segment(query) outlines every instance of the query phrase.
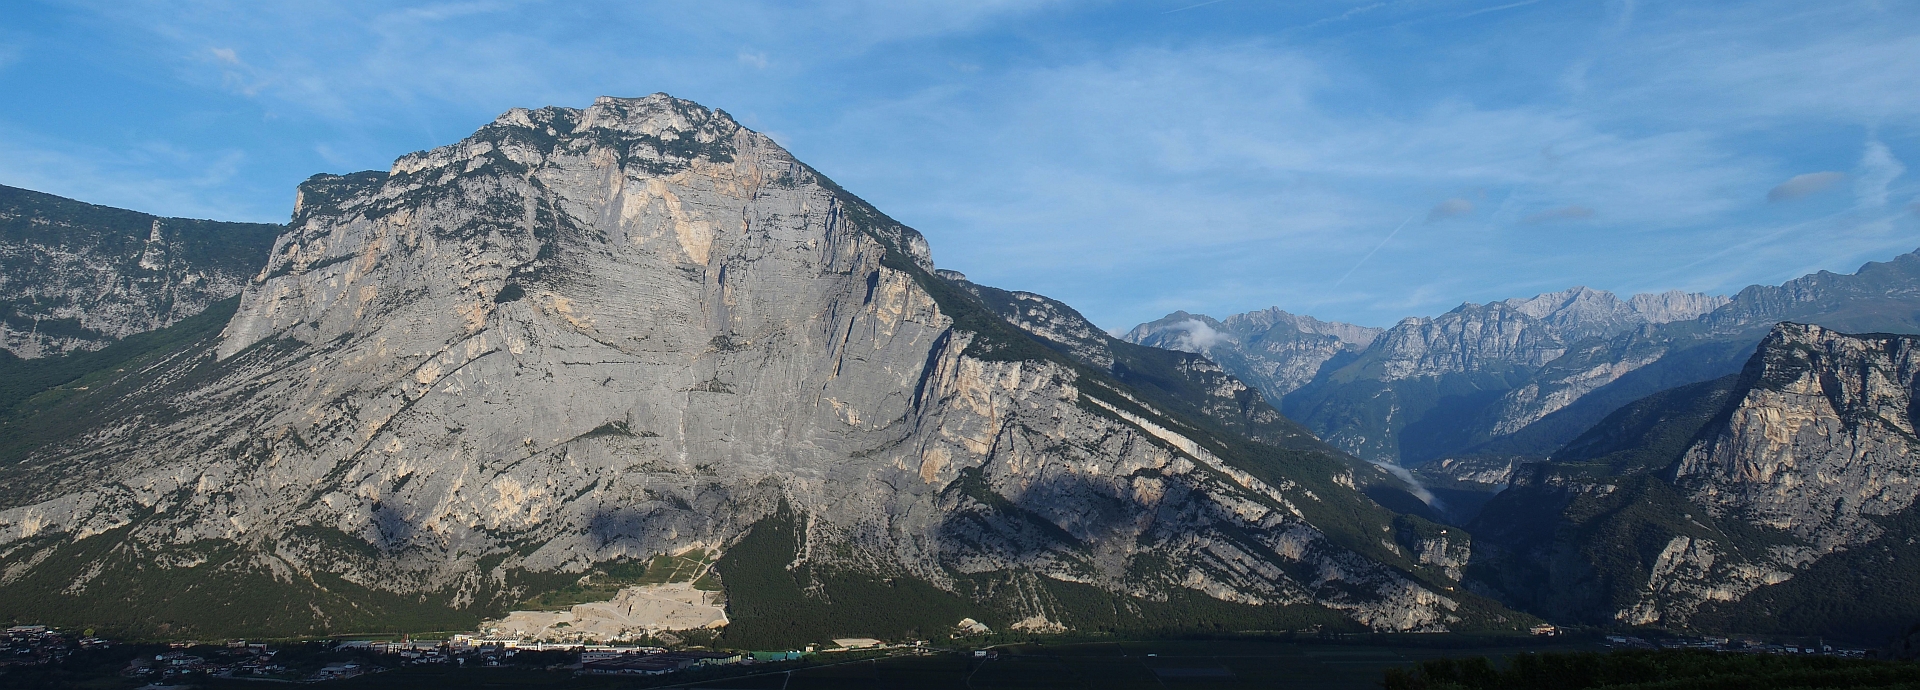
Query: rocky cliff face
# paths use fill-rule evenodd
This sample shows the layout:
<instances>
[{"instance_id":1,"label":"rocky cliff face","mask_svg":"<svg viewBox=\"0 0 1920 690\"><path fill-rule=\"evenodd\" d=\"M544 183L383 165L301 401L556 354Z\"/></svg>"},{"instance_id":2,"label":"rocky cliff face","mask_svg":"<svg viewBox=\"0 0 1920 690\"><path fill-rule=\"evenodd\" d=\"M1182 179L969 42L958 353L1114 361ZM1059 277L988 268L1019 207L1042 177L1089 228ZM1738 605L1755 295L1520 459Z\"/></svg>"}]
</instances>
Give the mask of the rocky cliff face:
<instances>
[{"instance_id":1,"label":"rocky cliff face","mask_svg":"<svg viewBox=\"0 0 1920 690\"><path fill-rule=\"evenodd\" d=\"M1920 388L1919 338L1908 336L1847 336L1821 327L1786 323L1776 327L1761 345L1746 377L1751 380L1742 397L1728 410L1725 425L1688 451L1675 469L1676 480L1689 497L1719 517L1733 516L1794 535L1819 553L1870 540L1882 531L1872 518L1889 516L1909 508L1920 493L1920 456L1915 456L1915 394Z\"/></svg>"},{"instance_id":2,"label":"rocky cliff face","mask_svg":"<svg viewBox=\"0 0 1920 690\"><path fill-rule=\"evenodd\" d=\"M1137 387L1105 369L1098 348L1067 355L1005 322L954 281L934 275L925 241L722 113L661 95L599 100L589 109L512 110L461 143L403 157L389 171L316 177L303 184L292 222L220 336L73 391L64 413L93 415L87 433L46 443L12 465L0 525L0 604L17 615L84 611L200 630L345 630L381 615L475 617L601 563L701 547L730 552L717 569L734 608L766 607L773 582L816 604L860 608L839 589L864 581L881 593L919 591L996 628L1082 626L1090 595L1107 617L1176 604L1234 611L1329 611L1374 629L1442 629L1481 609L1472 596L1441 591L1390 542L1390 515L1358 494L1351 465L1242 401L1230 376L1194 369L1218 391L1186 399ZM128 585L187 578L202 592L240 581L273 583L252 627L219 623L211 613L110 605ZM1096 338L1070 322L1015 321L1055 345ZM1279 432L1262 446L1219 430L1234 418ZM748 545L770 543L785 556L752 559Z\"/></svg>"},{"instance_id":3,"label":"rocky cliff face","mask_svg":"<svg viewBox=\"0 0 1920 690\"><path fill-rule=\"evenodd\" d=\"M1481 517L1476 533L1505 553L1491 562L1486 581L1515 594L1526 589L1524 572L1557 572L1559 591L1532 605L1559 608L1564 615L1628 624L1727 626L1744 616L1807 616L1803 609L1845 606L1834 597L1866 596L1877 588L1852 585L1844 594L1822 583L1810 594L1796 581L1806 577L1825 583L1842 551L1887 552L1911 538L1904 528L1920 490L1920 464L1915 458L1912 403L1920 378L1914 355L1920 336L1846 335L1816 326L1782 323L1769 332L1739 376L1677 389L1627 407L1523 477ZM1911 596L1892 601L1891 613L1903 615L1919 605ZM1553 535L1497 525L1543 524Z\"/></svg>"},{"instance_id":4,"label":"rocky cliff face","mask_svg":"<svg viewBox=\"0 0 1920 690\"><path fill-rule=\"evenodd\" d=\"M18 357L30 359L81 350L96 350L127 335L163 328L198 313L211 304L236 295L257 272L281 226L166 218L89 204L0 185L0 348Z\"/></svg>"}]
</instances>

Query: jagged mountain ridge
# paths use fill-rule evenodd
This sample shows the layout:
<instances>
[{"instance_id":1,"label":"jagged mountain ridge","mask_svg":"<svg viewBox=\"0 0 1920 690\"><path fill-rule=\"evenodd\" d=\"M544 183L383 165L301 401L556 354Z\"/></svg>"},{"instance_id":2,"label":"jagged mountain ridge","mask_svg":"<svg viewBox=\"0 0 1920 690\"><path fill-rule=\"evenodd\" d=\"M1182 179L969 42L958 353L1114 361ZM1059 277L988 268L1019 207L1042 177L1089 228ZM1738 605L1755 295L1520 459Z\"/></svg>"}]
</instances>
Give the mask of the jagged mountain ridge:
<instances>
[{"instance_id":1,"label":"jagged mountain ridge","mask_svg":"<svg viewBox=\"0 0 1920 690\"><path fill-rule=\"evenodd\" d=\"M1461 416L1491 405L1517 409L1498 416L1495 427L1554 403L1524 396L1505 402L1494 398L1521 385L1531 373L1562 357L1575 345L1651 325L1693 318L1726 302L1726 298L1678 292L1636 295L1624 301L1607 292L1578 287L1564 291L1482 304L1467 303L1439 317L1411 317L1382 332L1342 324L1320 329L1327 336L1296 329L1285 338L1272 338L1286 346L1248 347L1255 339L1236 337L1243 329L1208 328L1205 342L1195 341L1191 325L1220 323L1182 312L1136 328L1128 334L1129 341L1208 353L1232 372L1263 386L1263 392L1282 401L1282 409L1337 447L1377 461L1425 460L1430 446L1460 443L1447 437L1463 426ZM1251 315L1282 313L1272 309L1228 318L1252 321ZM1288 314L1291 322L1328 323ZM1410 453L1402 451L1403 438L1414 442Z\"/></svg>"},{"instance_id":2,"label":"jagged mountain ridge","mask_svg":"<svg viewBox=\"0 0 1920 690\"><path fill-rule=\"evenodd\" d=\"M1477 425L1484 430L1463 452L1541 454L1573 438L1620 406L1658 391L1736 373L1776 322L1786 321L1814 324L1849 332L1920 333L1920 254L1909 253L1885 262L1868 262L1852 275L1824 271L1776 285L1746 287L1727 304L1699 318L1633 330L1603 342L1591 341L1541 370L1529 382L1504 396L1500 411L1483 416Z\"/></svg>"},{"instance_id":3,"label":"jagged mountain ridge","mask_svg":"<svg viewBox=\"0 0 1920 690\"><path fill-rule=\"evenodd\" d=\"M78 350L96 350L128 335L162 328L199 313L209 305L238 294L258 270L281 226L158 217L0 185L0 349L20 359L54 356Z\"/></svg>"},{"instance_id":4,"label":"jagged mountain ridge","mask_svg":"<svg viewBox=\"0 0 1920 690\"><path fill-rule=\"evenodd\" d=\"M1739 375L1676 388L1626 406L1540 464L1516 474L1513 487L1496 497L1473 526L1483 556L1469 575L1470 584L1543 615L1594 623L1830 634L1865 640L1891 632L1920 613L1908 575L1920 562L1912 547L1914 500L1920 486L1912 402L1920 389L1919 336L1847 335L1816 326L1783 323L1770 330Z\"/></svg>"},{"instance_id":5,"label":"jagged mountain ridge","mask_svg":"<svg viewBox=\"0 0 1920 690\"><path fill-rule=\"evenodd\" d=\"M339 630L402 614L442 623L470 619L606 560L771 541L791 559L723 557L721 578L832 599L858 587L917 587L939 610L1028 629L1086 624L1087 596L1119 619L1176 604L1263 618L1261 626L1342 617L1376 629L1439 629L1493 611L1470 594L1447 592L1445 543L1395 544L1389 514L1359 494L1350 463L1300 437L1235 381L1198 365L1162 378L1212 382L1222 404L1198 413L1279 432L1255 445L1155 403L1156 397L1028 337L933 271L925 241L722 113L658 94L644 99L600 99L589 109L512 110L462 143L400 158L390 171L317 176L302 185L293 220L222 333L60 392L43 413L96 420L78 436L45 439L4 470L9 482L0 524L0 571L8 614L93 615L117 624L277 632ZM156 613L136 592L183 577L182 603L243 582L262 599L238 625L182 605ZM728 591L735 604L770 611L762 590ZM896 626L931 633L928 618Z\"/></svg>"},{"instance_id":6,"label":"jagged mountain ridge","mask_svg":"<svg viewBox=\"0 0 1920 690\"><path fill-rule=\"evenodd\" d=\"M1643 328L1725 302L1723 298L1681 293L1642 295L1623 301L1609 293L1582 287L1536 297L1462 306L1439 317L1404 319L1352 362L1324 374L1283 401L1283 409L1335 445L1373 459L1417 464L1468 446L1486 436L1509 434L1563 402L1556 397L1533 394L1525 386L1532 375L1577 348L1626 331ZM1597 379L1616 374L1606 370Z\"/></svg>"},{"instance_id":7,"label":"jagged mountain ridge","mask_svg":"<svg viewBox=\"0 0 1920 690\"><path fill-rule=\"evenodd\" d=\"M1530 298L1467 305L1431 320L1407 319L1352 357L1322 359L1311 381L1283 393L1280 409L1338 447L1371 459L1416 464L1441 458L1477 455L1538 458L1567 442L1620 407L1655 392L1735 373L1776 321L1797 321L1857 332L1920 332L1920 258L1908 253L1887 262L1869 262L1854 274L1817 273L1776 286L1749 286L1731 299L1678 292L1642 295L1623 300L1582 288ZM1216 354L1223 367L1257 384L1273 362ZM1135 329L1137 334L1165 331L1169 318ZM1211 352L1232 348L1224 339Z\"/></svg>"},{"instance_id":8,"label":"jagged mountain ridge","mask_svg":"<svg viewBox=\"0 0 1920 690\"><path fill-rule=\"evenodd\" d=\"M1211 419L1241 436L1276 447L1309 451L1336 457L1343 455L1273 408L1262 395L1209 359L1174 350L1135 345L1109 335L1066 304L1038 294L1003 290L973 283L954 271L938 272L980 300L981 304L997 315L1077 361L1100 370L1140 390L1159 392L1164 405L1184 405L1199 400L1194 416ZM1178 375L1177 379L1164 378L1168 373Z\"/></svg>"},{"instance_id":9,"label":"jagged mountain ridge","mask_svg":"<svg viewBox=\"0 0 1920 690\"><path fill-rule=\"evenodd\" d=\"M1179 310L1153 322L1138 325L1120 338L1128 343L1203 355L1219 363L1260 390L1269 400L1276 401L1309 382L1330 360L1348 360L1363 350L1385 330L1337 322L1328 322L1272 308L1233 315L1223 322Z\"/></svg>"}]
</instances>

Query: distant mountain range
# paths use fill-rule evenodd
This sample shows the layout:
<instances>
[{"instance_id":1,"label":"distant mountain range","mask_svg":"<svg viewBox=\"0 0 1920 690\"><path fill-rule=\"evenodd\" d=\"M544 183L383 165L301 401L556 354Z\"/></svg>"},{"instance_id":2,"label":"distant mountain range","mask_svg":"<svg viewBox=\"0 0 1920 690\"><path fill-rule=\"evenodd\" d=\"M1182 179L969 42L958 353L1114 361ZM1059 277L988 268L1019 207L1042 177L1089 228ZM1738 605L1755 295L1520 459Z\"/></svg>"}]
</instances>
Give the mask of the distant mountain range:
<instances>
[{"instance_id":1,"label":"distant mountain range","mask_svg":"<svg viewBox=\"0 0 1920 690\"><path fill-rule=\"evenodd\" d=\"M0 620L59 624L162 639L463 630L514 608L618 589L593 578L683 561L700 564L701 603L718 587L727 622L714 644L767 649L847 637L934 639L991 631L1163 633L1518 630L1539 622L1875 638L1920 619L1918 398L1920 255L1718 297L1677 292L1624 298L1587 288L1480 304L1375 330L1268 309L1218 320L1180 311L1114 338L1056 299L984 286L935 265L925 239L718 110L662 95L511 112L457 143L400 157L389 169L307 179L285 227L164 219L18 190L0 190L0 289L8 354L0 357Z\"/></svg>"},{"instance_id":2,"label":"distant mountain range","mask_svg":"<svg viewBox=\"0 0 1920 690\"><path fill-rule=\"evenodd\" d=\"M1131 342L1205 354L1281 403L1280 408L1335 446L1368 459L1414 466L1448 457L1480 455L1544 456L1629 402L1658 391L1734 373L1775 322L1796 321L1853 332L1920 333L1920 256L1908 253L1888 263L1870 263L1851 276L1821 272L1777 286L1751 286L1732 298L1680 292L1636 295L1624 301L1607 292L1580 288L1523 299L1464 305L1436 318L1413 317L1381 332L1268 310L1232 316L1223 321L1181 312L1134 328L1125 338Z\"/></svg>"},{"instance_id":3,"label":"distant mountain range","mask_svg":"<svg viewBox=\"0 0 1920 690\"><path fill-rule=\"evenodd\" d=\"M1776 286L1751 286L1731 298L1676 292L1627 298L1582 288L1525 299L1465 305L1437 318L1411 318L1381 332L1269 310L1216 319L1180 312L1131 330L1127 341L1205 354L1282 401L1281 409L1336 446L1378 462L1410 465L1432 499L1430 517L1466 527L1475 545L1465 584L1511 606L1554 620L1618 626L1652 625L1726 631L1823 634L1878 639L1920 619L1920 552L1914 551L1915 409L1909 402L1920 385L1907 354L1920 332L1920 252L1866 265L1854 274L1817 273Z\"/></svg>"}]
</instances>

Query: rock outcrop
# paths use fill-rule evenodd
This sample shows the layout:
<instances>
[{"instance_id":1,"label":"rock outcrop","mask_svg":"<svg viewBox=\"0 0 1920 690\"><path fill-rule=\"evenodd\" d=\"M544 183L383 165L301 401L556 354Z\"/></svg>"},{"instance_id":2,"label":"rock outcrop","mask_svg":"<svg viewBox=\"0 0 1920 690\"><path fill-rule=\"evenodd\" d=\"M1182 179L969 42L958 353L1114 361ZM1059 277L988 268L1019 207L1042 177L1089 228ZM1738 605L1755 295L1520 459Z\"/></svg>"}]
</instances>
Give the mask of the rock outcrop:
<instances>
[{"instance_id":1,"label":"rock outcrop","mask_svg":"<svg viewBox=\"0 0 1920 690\"><path fill-rule=\"evenodd\" d=\"M0 349L27 360L81 350L95 350L131 334L160 329L201 312L211 304L234 296L255 276L281 226L168 218L90 204L0 185Z\"/></svg>"},{"instance_id":2,"label":"rock outcrop","mask_svg":"<svg viewBox=\"0 0 1920 690\"><path fill-rule=\"evenodd\" d=\"M1835 611L1853 597L1869 597L1878 587L1855 584L1843 593L1830 587L1835 567L1860 569L1832 561L1846 555L1909 552L1915 498L1920 495L1920 461L1916 461L1913 399L1920 387L1919 336L1848 335L1817 326L1783 323L1770 330L1739 376L1675 389L1625 407L1547 461L1515 475L1514 487L1497 498L1475 525L1475 534L1497 554L1483 563L1482 585L1530 608L1595 622L1717 628L1752 625L1755 618L1799 617L1802 631L1860 633L1830 619L1812 623L1807 610ZM1903 615L1920 607L1910 595L1892 597L1890 615ZM1920 565L1902 557L1885 565L1896 571ZM1802 577L1814 577L1819 584L1799 587Z\"/></svg>"},{"instance_id":3,"label":"rock outcrop","mask_svg":"<svg viewBox=\"0 0 1920 690\"><path fill-rule=\"evenodd\" d=\"M925 241L720 111L658 95L507 113L463 142L400 158L389 171L317 176L303 184L293 218L221 335L91 386L48 414L93 414L90 432L41 446L10 467L0 525L0 609L55 618L91 611L119 622L230 632L344 630L396 612L474 621L551 582L566 582L596 564L702 547L727 553L717 567L736 629L779 607L778 590L822 606L863 607L840 587L941 602L993 627L1081 625L1093 600L1103 618L1177 604L1263 616L1318 610L1381 630L1440 630L1488 609L1469 594L1438 591L1386 538L1392 516L1358 493L1350 461L1323 449L1217 367L1155 377L1213 389L1190 397L1127 383L1100 348L1071 348L1101 336L1067 320L1004 320L956 278L936 276ZM205 589L245 580L277 594L241 624L207 611L107 606L133 583L194 579L169 606L189 607ZM952 626L948 609L898 606L901 635L922 612ZM1274 433L1257 443L1223 430L1236 421Z\"/></svg>"},{"instance_id":4,"label":"rock outcrop","mask_svg":"<svg viewBox=\"0 0 1920 690\"><path fill-rule=\"evenodd\" d=\"M1761 344L1746 376L1749 380L1741 398L1728 410L1725 425L1690 449L1675 467L1676 482L1687 490L1687 496L1719 517L1735 517L1792 534L1820 554L1875 538L1881 530L1872 518L1889 516L1909 508L1920 493L1920 456L1915 434L1916 392L1920 390L1920 338L1909 336L1849 336L1816 326L1782 323Z\"/></svg>"}]
</instances>

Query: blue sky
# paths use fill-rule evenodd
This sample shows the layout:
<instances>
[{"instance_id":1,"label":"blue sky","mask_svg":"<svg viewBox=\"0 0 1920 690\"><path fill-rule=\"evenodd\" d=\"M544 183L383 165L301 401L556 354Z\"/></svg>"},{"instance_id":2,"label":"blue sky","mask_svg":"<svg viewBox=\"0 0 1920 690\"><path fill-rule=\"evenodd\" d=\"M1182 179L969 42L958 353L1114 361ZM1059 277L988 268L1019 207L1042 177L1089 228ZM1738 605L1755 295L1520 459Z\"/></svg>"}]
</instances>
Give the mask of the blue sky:
<instances>
[{"instance_id":1,"label":"blue sky","mask_svg":"<svg viewBox=\"0 0 1920 690\"><path fill-rule=\"evenodd\" d=\"M1652 3L1485 0L1076 2L1065 0L710 2L279 3L13 0L0 15L0 183L154 213L236 220L284 221L296 182L314 173L386 168L399 154L453 142L512 106L587 106L594 96L666 92L726 110L931 239L937 262L987 284L1039 292L1071 303L1105 328L1124 328L1179 308L1218 316L1270 306L1374 326L1484 301L1585 285L1625 293L1678 288L1722 293L1824 269L1843 272L1920 247L1920 185L1906 167L1920 155L1920 6L1896 1Z\"/></svg>"}]
</instances>

